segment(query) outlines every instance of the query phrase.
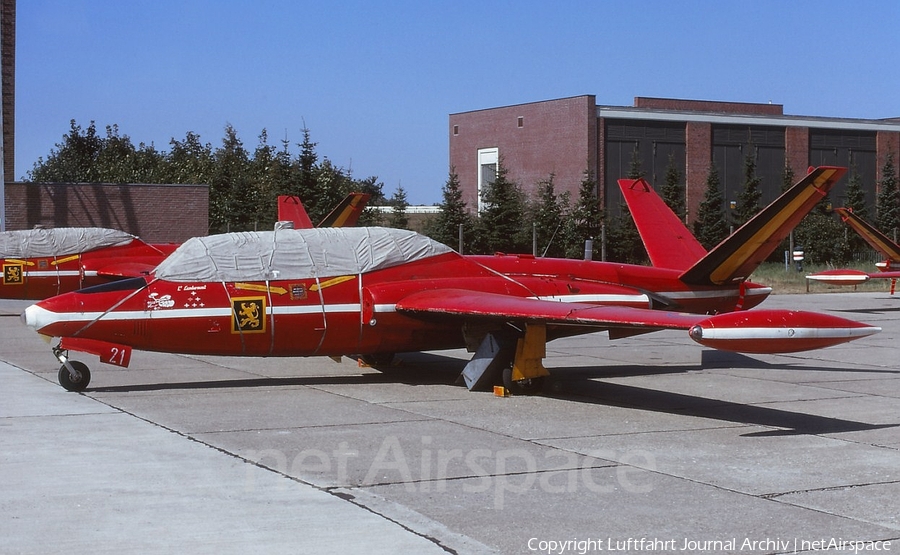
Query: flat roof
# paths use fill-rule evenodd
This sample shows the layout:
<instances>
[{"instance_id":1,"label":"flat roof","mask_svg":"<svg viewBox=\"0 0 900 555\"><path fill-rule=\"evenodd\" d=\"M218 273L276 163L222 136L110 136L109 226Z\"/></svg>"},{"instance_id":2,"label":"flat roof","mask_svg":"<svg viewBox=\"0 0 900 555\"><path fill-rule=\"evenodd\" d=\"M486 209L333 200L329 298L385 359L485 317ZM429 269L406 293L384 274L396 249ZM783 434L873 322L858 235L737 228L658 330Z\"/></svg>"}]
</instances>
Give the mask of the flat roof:
<instances>
[{"instance_id":1,"label":"flat roof","mask_svg":"<svg viewBox=\"0 0 900 555\"><path fill-rule=\"evenodd\" d=\"M869 131L887 131L900 132L900 120L894 118L885 120L782 115L732 114L728 113L657 109L615 106L597 106L597 117L617 119L647 120L709 123L790 127L801 127Z\"/></svg>"}]
</instances>

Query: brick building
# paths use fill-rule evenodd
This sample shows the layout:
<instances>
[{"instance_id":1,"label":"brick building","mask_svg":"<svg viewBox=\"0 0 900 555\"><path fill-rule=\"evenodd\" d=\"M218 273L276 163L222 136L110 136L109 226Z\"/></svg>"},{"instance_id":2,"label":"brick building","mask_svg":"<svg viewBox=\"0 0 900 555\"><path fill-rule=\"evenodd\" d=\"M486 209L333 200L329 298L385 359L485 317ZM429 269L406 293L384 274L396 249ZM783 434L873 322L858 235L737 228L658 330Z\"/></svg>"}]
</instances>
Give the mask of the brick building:
<instances>
[{"instance_id":1,"label":"brick building","mask_svg":"<svg viewBox=\"0 0 900 555\"><path fill-rule=\"evenodd\" d=\"M861 176L869 205L874 207L877 181L888 153L893 153L895 164L900 162L900 119L875 120L784 115L782 105L669 99L637 97L631 107L597 105L594 95L574 97L459 113L449 115L450 166L457 172L468 207L477 207L481 187L491 180L499 159L512 179L529 194L553 173L557 192L570 191L574 199L586 169L596 176L603 205L615 212L621 200L616 181L628 174L635 150L646 178L658 189L663 184L670 154L685 183L689 221L695 218L704 193L709 166L716 164L726 201L734 201L742 187L745 150L752 148L763 193L762 204L768 203L780 193L785 165L789 165L799 180L810 165L835 165L853 167ZM847 177L831 193L832 202L840 204Z\"/></svg>"},{"instance_id":2,"label":"brick building","mask_svg":"<svg viewBox=\"0 0 900 555\"><path fill-rule=\"evenodd\" d=\"M7 230L29 229L39 225L47 227L101 227L122 230L150 242L182 242L192 237L208 235L208 185L90 184L58 183L27 183L15 182L6 184Z\"/></svg>"}]
</instances>

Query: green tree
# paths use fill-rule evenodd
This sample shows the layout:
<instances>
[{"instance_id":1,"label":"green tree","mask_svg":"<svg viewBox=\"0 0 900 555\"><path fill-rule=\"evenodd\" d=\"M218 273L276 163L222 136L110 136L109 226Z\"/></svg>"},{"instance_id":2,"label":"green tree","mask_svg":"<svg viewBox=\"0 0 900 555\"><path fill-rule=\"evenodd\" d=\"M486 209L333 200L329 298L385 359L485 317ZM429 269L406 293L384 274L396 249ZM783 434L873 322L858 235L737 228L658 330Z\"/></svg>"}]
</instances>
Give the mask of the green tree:
<instances>
[{"instance_id":1,"label":"green tree","mask_svg":"<svg viewBox=\"0 0 900 555\"><path fill-rule=\"evenodd\" d=\"M642 169L642 160L640 156L639 144L635 143L631 154L629 171L627 177L630 179L639 179L644 177L645 173Z\"/></svg>"},{"instance_id":2,"label":"green tree","mask_svg":"<svg viewBox=\"0 0 900 555\"><path fill-rule=\"evenodd\" d=\"M786 159L784 168L782 174L782 182L781 191L783 192L787 191L790 187L794 185L795 181L795 173L792 168Z\"/></svg>"},{"instance_id":3,"label":"green tree","mask_svg":"<svg viewBox=\"0 0 900 555\"><path fill-rule=\"evenodd\" d=\"M479 217L476 238L479 243L478 250L483 253L498 252L517 253L530 252L530 234L524 239L523 229L525 209L524 196L516 183L507 179L507 170L500 160L498 164L494 182L487 185L482 192L484 208Z\"/></svg>"},{"instance_id":4,"label":"green tree","mask_svg":"<svg viewBox=\"0 0 900 555\"><path fill-rule=\"evenodd\" d=\"M760 187L760 179L756 174L755 149L752 144L748 144L747 153L744 158L744 183L741 191L738 196L737 204L733 216L733 222L736 228L739 227L748 221L760 211L760 201L762 194Z\"/></svg>"},{"instance_id":5,"label":"green tree","mask_svg":"<svg viewBox=\"0 0 900 555\"><path fill-rule=\"evenodd\" d=\"M830 264L837 265L844 264L851 259L851 250L847 235L844 231L842 224L831 215L832 203L827 195L806 215L794 231L795 250L802 250L804 254L804 261L813 264Z\"/></svg>"},{"instance_id":6,"label":"green tree","mask_svg":"<svg viewBox=\"0 0 900 555\"><path fill-rule=\"evenodd\" d=\"M170 142L171 149L164 157L163 171L161 177L162 183L194 184L210 184L213 178L216 164L210 143L201 143L199 135L189 131L182 142L173 138ZM209 201L212 202L212 194Z\"/></svg>"},{"instance_id":7,"label":"green tree","mask_svg":"<svg viewBox=\"0 0 900 555\"><path fill-rule=\"evenodd\" d=\"M328 158L324 158L322 162L314 167L314 180L311 185L312 189L306 192L307 198L300 197L303 202L312 221L319 222L341 201L352 188L352 180L344 169L334 165Z\"/></svg>"},{"instance_id":8,"label":"green tree","mask_svg":"<svg viewBox=\"0 0 900 555\"><path fill-rule=\"evenodd\" d=\"M845 196L844 207L851 209L857 215L864 220L868 220L868 207L866 199L866 193L862 186L862 179L854 163L850 169L850 174L845 191Z\"/></svg>"},{"instance_id":9,"label":"green tree","mask_svg":"<svg viewBox=\"0 0 900 555\"><path fill-rule=\"evenodd\" d=\"M407 214L407 210L409 206L406 193L402 186L399 185L387 203L392 209L388 219L388 226L392 228L401 229L409 229L409 218Z\"/></svg>"},{"instance_id":10,"label":"green tree","mask_svg":"<svg viewBox=\"0 0 900 555\"><path fill-rule=\"evenodd\" d=\"M254 210L254 220L258 229L272 229L277 217L277 197L286 186L282 181L285 177L285 172L281 165L282 160L273 145L268 144L267 130L263 129L258 138L259 142L249 163L248 171L251 183L257 189L258 201Z\"/></svg>"},{"instance_id":11,"label":"green tree","mask_svg":"<svg viewBox=\"0 0 900 555\"><path fill-rule=\"evenodd\" d=\"M685 187L682 181L682 176L676 165L674 155L669 154L665 177L665 182L661 191L661 196L664 201L681 220L684 221L686 212L685 203Z\"/></svg>"},{"instance_id":12,"label":"green tree","mask_svg":"<svg viewBox=\"0 0 900 555\"><path fill-rule=\"evenodd\" d=\"M644 262L647 257L641 238L626 203L624 201L619 204L619 214L609 220L607 236L607 250L610 261L622 262L636 264ZM638 146L636 143L632 153L628 178L633 179L643 178L644 174Z\"/></svg>"},{"instance_id":13,"label":"green tree","mask_svg":"<svg viewBox=\"0 0 900 555\"><path fill-rule=\"evenodd\" d=\"M230 124L226 126L222 146L214 152L213 157L216 163L216 168L210 183L210 230L216 232L253 230L256 225L256 208L259 201L258 191L251 181L249 175L249 156L233 127Z\"/></svg>"},{"instance_id":14,"label":"green tree","mask_svg":"<svg viewBox=\"0 0 900 555\"><path fill-rule=\"evenodd\" d=\"M724 202L717 167L713 164L708 169L706 184L706 190L698 211L698 217L694 224L694 234L700 243L708 250L712 248L728 236L729 231L724 212Z\"/></svg>"},{"instance_id":15,"label":"green tree","mask_svg":"<svg viewBox=\"0 0 900 555\"><path fill-rule=\"evenodd\" d=\"M893 153L888 153L882 168L882 176L876 202L876 226L884 233L890 237L900 230L900 191L898 187L896 171L893 160Z\"/></svg>"},{"instance_id":16,"label":"green tree","mask_svg":"<svg viewBox=\"0 0 900 555\"><path fill-rule=\"evenodd\" d=\"M303 202L314 202L318 197L318 178L317 174L318 156L316 149L317 143L311 141L310 135L310 131L305 125L302 130L303 138L303 142L299 145L301 149L297 162L297 170L296 189L292 194L298 195Z\"/></svg>"},{"instance_id":17,"label":"green tree","mask_svg":"<svg viewBox=\"0 0 900 555\"><path fill-rule=\"evenodd\" d=\"M787 251L789 254L792 249L792 242L793 232L789 236L782 241L779 248L775 249L768 260L772 262L777 262L782 261L783 253ZM794 185L795 174L788 161L786 159L782 174L782 178L781 193L787 191L790 187Z\"/></svg>"},{"instance_id":18,"label":"green tree","mask_svg":"<svg viewBox=\"0 0 900 555\"><path fill-rule=\"evenodd\" d=\"M468 252L471 247L472 235L474 224L472 217L468 212L464 201L459 177L454 168L450 168L448 178L442 189L442 201L439 206L440 211L426 226L425 233L433 239L454 248L459 249L459 226L462 225L464 230L464 240L463 251Z\"/></svg>"},{"instance_id":19,"label":"green tree","mask_svg":"<svg viewBox=\"0 0 900 555\"><path fill-rule=\"evenodd\" d=\"M371 176L364 179L351 181L349 192L354 192L365 193L371 196L367 206L362 213L358 221L357 225L361 227L381 225L381 213L374 209L375 206L380 206L388 204L383 192L383 183L379 181L376 176Z\"/></svg>"},{"instance_id":20,"label":"green tree","mask_svg":"<svg viewBox=\"0 0 900 555\"><path fill-rule=\"evenodd\" d=\"M127 135L120 135L117 125L106 126L106 137L99 136L94 121L84 130L71 119L69 132L63 136L62 142L55 145L47 159L39 158L28 175L28 180L44 182L123 183L157 183L163 171L164 156L153 147L141 144L139 148L135 147Z\"/></svg>"},{"instance_id":21,"label":"green tree","mask_svg":"<svg viewBox=\"0 0 900 555\"><path fill-rule=\"evenodd\" d=\"M557 194L555 190L554 175L550 174L548 178L537 184L537 198L528 206L529 218L532 224L531 229L536 240L538 256L546 256L556 258L566 257L566 236L567 230L564 224L568 220L569 202L567 193Z\"/></svg>"},{"instance_id":22,"label":"green tree","mask_svg":"<svg viewBox=\"0 0 900 555\"><path fill-rule=\"evenodd\" d=\"M580 184L578 199L572 211L571 217L566 219L567 225L571 228L567 235L569 239L567 243L566 256L570 258L583 258L585 241L589 239L593 239L593 247L592 258L601 247L600 243L603 220L603 211L598 196L598 185L591 170L585 170Z\"/></svg>"}]
</instances>

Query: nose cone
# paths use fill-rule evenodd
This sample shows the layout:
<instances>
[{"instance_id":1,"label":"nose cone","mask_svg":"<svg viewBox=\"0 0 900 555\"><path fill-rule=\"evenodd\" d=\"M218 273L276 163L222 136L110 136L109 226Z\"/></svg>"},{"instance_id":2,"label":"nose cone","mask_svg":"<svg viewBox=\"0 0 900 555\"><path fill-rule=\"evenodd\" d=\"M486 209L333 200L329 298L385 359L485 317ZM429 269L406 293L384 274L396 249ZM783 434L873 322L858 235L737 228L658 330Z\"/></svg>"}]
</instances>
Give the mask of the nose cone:
<instances>
[{"instance_id":1,"label":"nose cone","mask_svg":"<svg viewBox=\"0 0 900 555\"><path fill-rule=\"evenodd\" d=\"M42 330L48 326L60 320L57 314L45 309L37 304L33 304L26 308L20 316L21 321L28 327L38 333L42 333Z\"/></svg>"}]
</instances>

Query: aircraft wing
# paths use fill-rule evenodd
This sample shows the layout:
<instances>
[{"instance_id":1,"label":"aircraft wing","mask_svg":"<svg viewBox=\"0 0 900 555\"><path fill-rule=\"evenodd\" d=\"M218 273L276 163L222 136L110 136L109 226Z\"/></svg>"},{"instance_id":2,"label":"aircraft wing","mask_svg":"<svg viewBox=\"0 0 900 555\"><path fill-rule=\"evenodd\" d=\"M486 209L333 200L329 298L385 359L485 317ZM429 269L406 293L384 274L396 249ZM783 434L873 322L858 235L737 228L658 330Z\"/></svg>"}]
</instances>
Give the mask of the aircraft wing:
<instances>
[{"instance_id":1,"label":"aircraft wing","mask_svg":"<svg viewBox=\"0 0 900 555\"><path fill-rule=\"evenodd\" d=\"M532 324L594 326L600 329L613 328L647 332L663 329L689 329L689 337L702 345L718 349L747 353L784 353L808 350L834 345L879 332L880 328L827 314L785 310L754 310L725 313L714 316L619 306L602 306L554 301L456 289L436 289L413 293L396 303L396 311L419 317L452 317L501 321L521 321Z\"/></svg>"},{"instance_id":2,"label":"aircraft wing","mask_svg":"<svg viewBox=\"0 0 900 555\"><path fill-rule=\"evenodd\" d=\"M559 324L595 326L599 328L614 327L665 329L689 329L693 325L707 318L707 316L667 311L618 306L603 306L545 300L492 293L451 289L437 289L411 294L395 305L398 312L425 316L452 316L487 319L528 321Z\"/></svg>"}]
</instances>

